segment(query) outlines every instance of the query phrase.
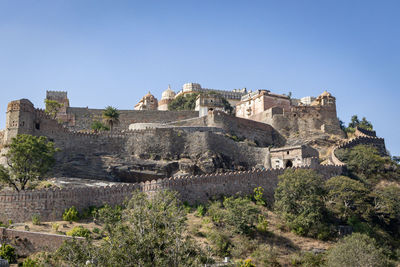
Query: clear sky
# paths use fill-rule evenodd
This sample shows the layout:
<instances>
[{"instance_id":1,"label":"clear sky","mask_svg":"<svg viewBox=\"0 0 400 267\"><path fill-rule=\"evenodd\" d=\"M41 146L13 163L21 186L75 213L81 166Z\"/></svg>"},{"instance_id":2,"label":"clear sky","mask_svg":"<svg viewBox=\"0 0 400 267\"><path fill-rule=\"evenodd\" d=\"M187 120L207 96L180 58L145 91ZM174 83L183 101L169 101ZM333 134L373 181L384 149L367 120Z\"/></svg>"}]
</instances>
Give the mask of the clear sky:
<instances>
[{"instance_id":1,"label":"clear sky","mask_svg":"<svg viewBox=\"0 0 400 267\"><path fill-rule=\"evenodd\" d=\"M6 106L9 101L27 97L38 107L44 107L45 90L67 90L71 106L87 106L100 109L110 104L121 109L131 109L148 90L159 98L168 85L177 91L187 82L198 82L205 88L228 89L245 87L249 89L268 89L277 93L292 92L293 97L316 96L326 89L337 98L338 117L347 122L354 113L368 118L373 124L379 136L386 138L387 147L393 155L400 155L399 125L400 85L400 1L334 0L292 0L261 1L185 0L181 1L59 0L0 0L0 128L4 128Z\"/></svg>"}]
</instances>

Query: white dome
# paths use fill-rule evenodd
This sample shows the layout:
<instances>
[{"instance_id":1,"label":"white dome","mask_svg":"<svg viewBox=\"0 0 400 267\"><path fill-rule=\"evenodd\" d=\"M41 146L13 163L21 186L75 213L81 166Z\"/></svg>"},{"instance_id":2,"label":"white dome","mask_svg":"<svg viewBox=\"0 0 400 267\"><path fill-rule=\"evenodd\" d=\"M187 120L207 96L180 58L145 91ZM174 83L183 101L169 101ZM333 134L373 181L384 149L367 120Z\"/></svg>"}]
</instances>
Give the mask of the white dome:
<instances>
[{"instance_id":1,"label":"white dome","mask_svg":"<svg viewBox=\"0 0 400 267\"><path fill-rule=\"evenodd\" d=\"M162 94L162 99L170 99L174 98L176 94L175 93L173 90L171 90L170 86L167 87L169 88L165 90Z\"/></svg>"}]
</instances>

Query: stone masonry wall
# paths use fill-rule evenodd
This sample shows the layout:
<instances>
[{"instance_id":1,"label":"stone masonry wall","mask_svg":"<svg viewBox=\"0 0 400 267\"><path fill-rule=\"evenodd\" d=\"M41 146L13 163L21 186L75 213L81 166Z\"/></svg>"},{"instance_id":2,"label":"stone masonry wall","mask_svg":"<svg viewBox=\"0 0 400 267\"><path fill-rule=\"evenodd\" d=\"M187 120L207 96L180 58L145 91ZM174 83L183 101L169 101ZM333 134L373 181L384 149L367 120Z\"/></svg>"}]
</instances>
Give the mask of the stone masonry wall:
<instances>
[{"instance_id":1,"label":"stone masonry wall","mask_svg":"<svg viewBox=\"0 0 400 267\"><path fill-rule=\"evenodd\" d=\"M60 219L65 209L75 206L79 210L92 206L100 206L106 203L113 205L120 204L131 195L133 191L138 190L148 193L166 189L178 191L181 199L190 203L203 203L208 201L211 197L221 195L232 195L237 193L244 194L250 194L254 188L260 186L264 188L267 201L273 201L274 192L278 179L277 177L285 171L285 169L271 169L262 171L254 171L236 172L162 179L142 183L117 185L109 187L92 187L65 189L48 189L19 192L4 192L0 193L0 221L7 221L10 219L14 222L19 222L30 221L33 214L40 214L42 221L48 221ZM320 165L312 167L326 179L342 174L343 166L327 165Z\"/></svg>"},{"instance_id":2,"label":"stone masonry wall","mask_svg":"<svg viewBox=\"0 0 400 267\"><path fill-rule=\"evenodd\" d=\"M25 231L16 230L0 227L0 243L5 241L15 247L19 256L28 256L35 252L42 251L53 251L59 248L65 240L73 239L71 237L63 235ZM83 239L78 237L74 237L78 239Z\"/></svg>"},{"instance_id":3,"label":"stone masonry wall","mask_svg":"<svg viewBox=\"0 0 400 267\"><path fill-rule=\"evenodd\" d=\"M149 110L119 110L120 114L119 120L119 124L114 127L115 131L124 130L128 130L129 125L133 123L164 123L187 119L194 118L199 116L198 111L171 111ZM103 109L74 108L72 107L67 110L68 114L73 117L73 121L68 124L68 128L75 131L84 130L91 130L91 125L94 120L102 121L102 115Z\"/></svg>"}]
</instances>

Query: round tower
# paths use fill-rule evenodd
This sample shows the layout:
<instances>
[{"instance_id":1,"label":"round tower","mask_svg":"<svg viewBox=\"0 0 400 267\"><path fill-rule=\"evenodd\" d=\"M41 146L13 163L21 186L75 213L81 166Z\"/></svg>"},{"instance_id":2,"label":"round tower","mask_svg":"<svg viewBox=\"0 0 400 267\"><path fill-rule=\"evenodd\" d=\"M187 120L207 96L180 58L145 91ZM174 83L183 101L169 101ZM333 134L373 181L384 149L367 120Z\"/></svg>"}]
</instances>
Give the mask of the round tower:
<instances>
[{"instance_id":1,"label":"round tower","mask_svg":"<svg viewBox=\"0 0 400 267\"><path fill-rule=\"evenodd\" d=\"M12 101L8 103L6 115L6 126L4 138L4 143L7 144L11 143L11 139L19 134L33 134L34 128L35 112L34 105L27 99L22 99L18 100Z\"/></svg>"}]
</instances>

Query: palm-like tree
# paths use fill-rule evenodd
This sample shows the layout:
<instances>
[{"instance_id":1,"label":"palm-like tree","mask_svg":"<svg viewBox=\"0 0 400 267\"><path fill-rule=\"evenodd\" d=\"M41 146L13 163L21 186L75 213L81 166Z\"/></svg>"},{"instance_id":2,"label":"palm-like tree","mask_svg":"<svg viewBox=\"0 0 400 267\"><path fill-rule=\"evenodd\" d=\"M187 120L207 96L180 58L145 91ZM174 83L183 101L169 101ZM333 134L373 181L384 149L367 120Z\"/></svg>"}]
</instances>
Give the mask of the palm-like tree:
<instances>
[{"instance_id":1,"label":"palm-like tree","mask_svg":"<svg viewBox=\"0 0 400 267\"><path fill-rule=\"evenodd\" d=\"M103 113L102 115L104 123L108 125L110 128L112 134L113 126L119 123L119 116L120 114L117 109L111 106L107 106L103 111Z\"/></svg>"}]
</instances>

